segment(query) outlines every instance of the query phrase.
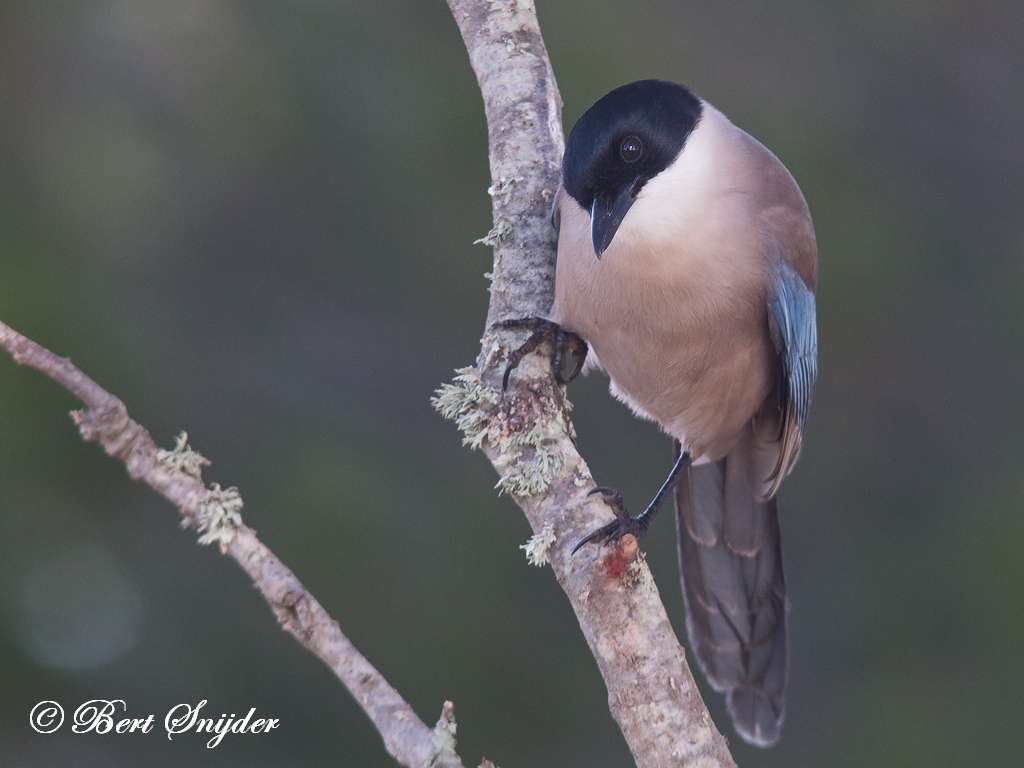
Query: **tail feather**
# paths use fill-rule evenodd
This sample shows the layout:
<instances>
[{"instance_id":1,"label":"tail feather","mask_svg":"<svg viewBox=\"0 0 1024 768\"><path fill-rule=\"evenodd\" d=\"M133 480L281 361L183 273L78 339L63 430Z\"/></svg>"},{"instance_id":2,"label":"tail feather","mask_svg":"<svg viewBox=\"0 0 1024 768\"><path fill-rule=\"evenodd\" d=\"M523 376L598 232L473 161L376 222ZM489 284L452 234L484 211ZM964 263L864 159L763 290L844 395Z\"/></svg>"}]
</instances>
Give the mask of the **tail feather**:
<instances>
[{"instance_id":1,"label":"tail feather","mask_svg":"<svg viewBox=\"0 0 1024 768\"><path fill-rule=\"evenodd\" d=\"M785 707L785 690L789 669L785 590L777 509L774 498L764 499L759 495L761 472L750 434L733 452L720 461L689 468L680 475L676 490L679 559L687 616L687 628L692 650L714 689L727 694L728 710L740 735L758 745L770 745L779 739Z\"/></svg>"},{"instance_id":2,"label":"tail feather","mask_svg":"<svg viewBox=\"0 0 1024 768\"><path fill-rule=\"evenodd\" d=\"M753 466L758 455L752 449L752 441L744 440L722 463L724 467L724 496L722 510L711 513L714 518L721 515L723 522L722 533L729 551L745 556L754 557L761 551L768 536L768 504L763 501L762 490L752 477L763 477L764 469ZM695 515L700 516L704 510L697 510Z\"/></svg>"},{"instance_id":3,"label":"tail feather","mask_svg":"<svg viewBox=\"0 0 1024 768\"><path fill-rule=\"evenodd\" d=\"M677 516L681 516L680 526L685 524L688 534L695 542L710 548L716 544L721 534L723 526L722 513L724 509L724 461L701 466L699 473L692 473L688 470L681 475L675 488ZM677 440L675 458L678 459L680 448ZM681 503L680 498L685 494L686 498L685 503ZM702 514L697 514L697 510L702 510Z\"/></svg>"}]
</instances>

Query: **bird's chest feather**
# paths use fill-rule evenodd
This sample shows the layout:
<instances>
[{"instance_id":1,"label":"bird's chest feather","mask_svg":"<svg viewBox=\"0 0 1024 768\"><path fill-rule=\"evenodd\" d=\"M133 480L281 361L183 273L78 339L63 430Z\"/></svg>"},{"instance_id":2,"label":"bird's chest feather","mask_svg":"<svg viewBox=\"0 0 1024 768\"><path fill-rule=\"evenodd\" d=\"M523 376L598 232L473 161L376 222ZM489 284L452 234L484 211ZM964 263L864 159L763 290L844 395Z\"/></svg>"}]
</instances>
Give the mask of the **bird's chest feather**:
<instances>
[{"instance_id":1,"label":"bird's chest feather","mask_svg":"<svg viewBox=\"0 0 1024 768\"><path fill-rule=\"evenodd\" d=\"M589 215L573 202L562 207L553 319L583 335L612 380L612 391L641 415L658 421L667 431L697 450L716 450L742 428L767 396L774 360L767 327L766 302L767 269L762 246L752 229L743 234L729 224L742 218L742 198L725 196L720 205L699 213L685 210L686 201L674 200L675 208L667 217L654 206L634 206L601 260L597 259L590 242Z\"/></svg>"}]
</instances>

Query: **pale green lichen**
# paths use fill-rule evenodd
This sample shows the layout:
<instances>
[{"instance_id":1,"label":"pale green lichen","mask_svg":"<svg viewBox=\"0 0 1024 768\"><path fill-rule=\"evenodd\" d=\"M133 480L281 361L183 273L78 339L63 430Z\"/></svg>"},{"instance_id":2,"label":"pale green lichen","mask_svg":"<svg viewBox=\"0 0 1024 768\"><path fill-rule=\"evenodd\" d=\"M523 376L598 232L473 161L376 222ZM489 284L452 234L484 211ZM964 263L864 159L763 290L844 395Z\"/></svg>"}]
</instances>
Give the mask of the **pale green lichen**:
<instances>
[{"instance_id":1,"label":"pale green lichen","mask_svg":"<svg viewBox=\"0 0 1024 768\"><path fill-rule=\"evenodd\" d=\"M493 185L487 189L488 195L495 199L501 197L500 204L507 205L510 201L516 185L525 181L525 177L502 177L496 185ZM510 37L506 42L506 47L511 42L513 49L516 44Z\"/></svg>"},{"instance_id":2,"label":"pale green lichen","mask_svg":"<svg viewBox=\"0 0 1024 768\"><path fill-rule=\"evenodd\" d=\"M488 272L483 275L489 280L488 291L492 293L505 291L508 286L508 282L503 274L496 276L492 273Z\"/></svg>"},{"instance_id":3,"label":"pale green lichen","mask_svg":"<svg viewBox=\"0 0 1024 768\"><path fill-rule=\"evenodd\" d=\"M490 231L482 238L475 240L473 244L482 244L493 247L508 239L514 229L511 220L503 216L499 216L495 221L494 225Z\"/></svg>"},{"instance_id":4,"label":"pale green lichen","mask_svg":"<svg viewBox=\"0 0 1024 768\"><path fill-rule=\"evenodd\" d=\"M481 448L486 444L497 454L491 458L500 476L496 488L517 497L531 496L543 493L566 468L565 454L554 447L556 440L544 426L552 415L541 412L550 406L506 395L483 382L477 368L458 369L454 382L440 387L431 402L444 417L453 420L464 435L463 443L474 449ZM532 423L532 427L524 434L520 431Z\"/></svg>"},{"instance_id":5,"label":"pale green lichen","mask_svg":"<svg viewBox=\"0 0 1024 768\"><path fill-rule=\"evenodd\" d=\"M464 436L463 443L475 450L480 448L488 435L489 417L484 410L484 406L492 406L497 403L500 395L494 388L488 386L483 382L477 369L473 367L466 367L458 370L452 384L443 384L436 392L430 403L445 418L454 421Z\"/></svg>"},{"instance_id":6,"label":"pale green lichen","mask_svg":"<svg viewBox=\"0 0 1024 768\"><path fill-rule=\"evenodd\" d=\"M532 460L510 462L510 468L501 478L495 486L501 492L506 492L514 496L532 496L545 492L555 477L559 474L564 466L564 458L561 453L543 447L537 448Z\"/></svg>"},{"instance_id":7,"label":"pale green lichen","mask_svg":"<svg viewBox=\"0 0 1024 768\"><path fill-rule=\"evenodd\" d=\"M222 550L234 539L237 530L242 524L240 512L244 504L236 487L223 489L216 482L199 500L199 509L194 519L186 518L183 522L183 528L194 524L200 534L198 541L204 546L215 542L219 543ZM202 482L201 471L203 466L208 466L212 463L189 446L187 433L183 431L176 439L175 448L171 450L157 449L156 462L167 468Z\"/></svg>"},{"instance_id":8,"label":"pale green lichen","mask_svg":"<svg viewBox=\"0 0 1024 768\"><path fill-rule=\"evenodd\" d=\"M541 424L537 422L531 430L524 435L510 435L499 448L508 458L500 462L501 477L495 487L514 496L532 496L545 492L555 478L564 470L566 461L564 453L549 448L549 441ZM533 456L526 461L522 460L524 451L528 448L534 449Z\"/></svg>"},{"instance_id":9,"label":"pale green lichen","mask_svg":"<svg viewBox=\"0 0 1024 768\"><path fill-rule=\"evenodd\" d=\"M232 542L238 529L242 524L240 512L244 505L237 487L222 489L216 482L202 499L196 522L198 530L201 534L198 540L200 544L207 545L218 541L222 549Z\"/></svg>"},{"instance_id":10,"label":"pale green lichen","mask_svg":"<svg viewBox=\"0 0 1024 768\"><path fill-rule=\"evenodd\" d=\"M549 563L549 552L556 540L553 525L548 522L540 532L533 535L526 544L520 545L520 549L525 550L526 556L529 564L540 567Z\"/></svg>"},{"instance_id":11,"label":"pale green lichen","mask_svg":"<svg viewBox=\"0 0 1024 768\"><path fill-rule=\"evenodd\" d=\"M188 436L184 431L177 436L175 448L171 450L159 449L156 455L157 462L172 470L181 472L197 480L202 480L201 471L203 466L209 466L211 462L193 449L187 444Z\"/></svg>"},{"instance_id":12,"label":"pale green lichen","mask_svg":"<svg viewBox=\"0 0 1024 768\"><path fill-rule=\"evenodd\" d=\"M535 458L539 473L550 478L561 474L564 469L566 461L564 453L560 451L553 450L545 446L541 446L536 449Z\"/></svg>"}]
</instances>

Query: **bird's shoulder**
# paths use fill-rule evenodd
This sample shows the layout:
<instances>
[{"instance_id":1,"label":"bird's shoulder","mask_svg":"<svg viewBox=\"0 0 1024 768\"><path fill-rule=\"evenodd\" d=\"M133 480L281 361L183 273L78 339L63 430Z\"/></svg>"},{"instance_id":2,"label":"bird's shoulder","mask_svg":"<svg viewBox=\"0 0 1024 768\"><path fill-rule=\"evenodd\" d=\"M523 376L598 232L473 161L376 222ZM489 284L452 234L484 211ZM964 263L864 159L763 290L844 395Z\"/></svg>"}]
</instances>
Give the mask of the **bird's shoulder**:
<instances>
[{"instance_id":1,"label":"bird's shoulder","mask_svg":"<svg viewBox=\"0 0 1024 768\"><path fill-rule=\"evenodd\" d=\"M782 162L764 144L737 127L738 138L746 147L745 155L750 166L750 178L757 180L750 192L761 228L771 241L776 255L782 257L796 272L811 291L817 291L817 245L809 207L795 179Z\"/></svg>"}]
</instances>

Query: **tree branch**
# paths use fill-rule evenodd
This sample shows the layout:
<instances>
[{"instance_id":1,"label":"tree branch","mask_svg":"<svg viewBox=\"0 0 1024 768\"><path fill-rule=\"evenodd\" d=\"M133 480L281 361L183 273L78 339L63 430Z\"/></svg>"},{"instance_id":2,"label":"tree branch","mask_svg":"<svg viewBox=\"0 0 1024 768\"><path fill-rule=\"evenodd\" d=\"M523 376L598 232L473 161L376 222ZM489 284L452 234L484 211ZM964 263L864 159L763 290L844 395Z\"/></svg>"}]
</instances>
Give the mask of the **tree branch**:
<instances>
[{"instance_id":1,"label":"tree branch","mask_svg":"<svg viewBox=\"0 0 1024 768\"><path fill-rule=\"evenodd\" d=\"M484 241L495 249L488 323L476 367L460 369L454 383L439 389L434 405L464 431L466 444L482 449L498 471L500 488L514 496L535 531L528 553L532 562L548 562L569 598L607 686L611 710L640 768L675 766L735 766L724 738L716 729L699 694L646 563L627 542L611 553L591 546L570 557L573 544L612 517L606 504L587 494L595 485L585 462L577 452L563 389L554 383L547 360L531 354L516 371L507 394L499 386L506 357L522 340L522 334L493 328L498 320L544 314L550 308L553 292L556 235L548 220L564 148L560 98L537 21L533 0L447 0L468 51L483 97L488 126L494 227Z\"/></svg>"},{"instance_id":2,"label":"tree branch","mask_svg":"<svg viewBox=\"0 0 1024 768\"><path fill-rule=\"evenodd\" d=\"M547 361L534 354L521 364L506 395L499 388L506 352L521 340L512 332L492 329L497 320L543 314L551 304L556 236L548 221L564 145L561 127L561 103L531 0L449 0L483 93L489 133L494 226L484 241L494 246L495 258L488 322L476 368L462 369L453 384L442 387L435 404L464 431L467 444L485 451L500 475L499 486L520 503L535 533L527 553L533 563L549 562L571 603L608 687L610 707L639 766L734 766L725 741L709 718L644 560L627 541L608 555L593 546L570 558L572 544L611 517L606 504L586 495L595 483L575 448L564 390L554 384ZM201 543L217 542L253 579L284 628L332 669L374 722L389 752L404 766L462 767L454 748L455 721L448 701L436 727L431 730L349 641L293 573L240 520L241 499L236 489L206 488L199 473L206 460L189 449L183 437L174 451L159 450L146 429L131 419L124 404L66 361L0 323L0 344L19 362L40 370L76 395L87 407L72 414L84 439L100 443L108 454L123 461L131 477L150 486L177 506L188 525L201 531Z\"/></svg>"},{"instance_id":3,"label":"tree branch","mask_svg":"<svg viewBox=\"0 0 1024 768\"><path fill-rule=\"evenodd\" d=\"M43 372L79 398L87 407L71 414L85 440L100 443L108 454L124 462L131 477L148 485L178 507L186 525L201 531L200 543L216 543L246 571L266 599L283 628L332 669L374 723L391 755L407 768L464 768L455 751L455 724L452 702L445 702L440 720L433 730L423 723L399 694L350 642L338 625L292 573L240 519L242 501L236 489L205 488L199 471L208 461L187 447L184 434L173 452L159 449L146 429L130 418L123 402L106 391L67 360L56 355L0 322L0 345L19 362Z\"/></svg>"}]
</instances>

